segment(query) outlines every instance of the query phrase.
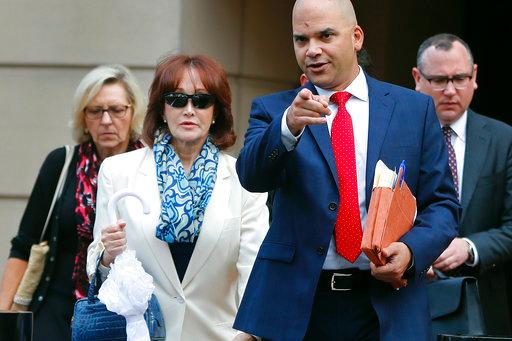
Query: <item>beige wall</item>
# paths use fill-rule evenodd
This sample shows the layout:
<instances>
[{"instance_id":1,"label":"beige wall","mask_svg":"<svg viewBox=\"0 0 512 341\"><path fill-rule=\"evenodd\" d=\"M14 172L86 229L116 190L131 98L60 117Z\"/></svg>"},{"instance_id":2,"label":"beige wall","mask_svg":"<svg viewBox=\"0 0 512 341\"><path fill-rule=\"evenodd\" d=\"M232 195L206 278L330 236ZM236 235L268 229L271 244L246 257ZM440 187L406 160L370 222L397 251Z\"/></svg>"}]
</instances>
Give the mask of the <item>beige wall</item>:
<instances>
[{"instance_id":1,"label":"beige wall","mask_svg":"<svg viewBox=\"0 0 512 341\"><path fill-rule=\"evenodd\" d=\"M182 18L197 18L197 20L183 20L182 25L183 36L182 45L184 53L204 53L216 58L225 68L228 73L233 93L233 110L238 138L232 152L235 156L243 144L243 135L246 129L251 102L253 98L267 93L289 88L297 83L299 73L293 52L290 20L293 0L280 1L266 0L256 1L218 0L214 1L194 0L187 0Z\"/></svg>"},{"instance_id":2,"label":"beige wall","mask_svg":"<svg viewBox=\"0 0 512 341\"><path fill-rule=\"evenodd\" d=\"M30 1L26 0L0 0L0 104L0 158L1 162L0 199L0 276L10 247L9 241L16 232L29 194L41 163L50 150L72 141L68 124L70 117L71 97L79 81L93 66L104 63L123 63L132 69L146 92L151 81L154 65L165 54L178 52L207 54L217 59L226 68L233 93L233 109L239 138L231 153L236 155L242 144L251 100L256 96L290 87L295 84L299 73L294 59L291 39L290 14L293 1L218 0L214 1L194 0L113 1L91 0L83 2L59 0Z\"/></svg>"}]
</instances>

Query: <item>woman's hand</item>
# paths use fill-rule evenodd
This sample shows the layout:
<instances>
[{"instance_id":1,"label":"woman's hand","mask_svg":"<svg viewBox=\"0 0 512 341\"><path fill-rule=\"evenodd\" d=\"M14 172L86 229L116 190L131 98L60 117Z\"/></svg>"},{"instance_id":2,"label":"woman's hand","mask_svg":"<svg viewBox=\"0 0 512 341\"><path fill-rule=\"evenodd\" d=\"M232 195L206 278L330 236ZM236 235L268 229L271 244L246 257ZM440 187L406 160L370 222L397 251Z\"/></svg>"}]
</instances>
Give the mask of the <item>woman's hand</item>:
<instances>
[{"instance_id":1,"label":"woman's hand","mask_svg":"<svg viewBox=\"0 0 512 341\"><path fill-rule=\"evenodd\" d=\"M115 225L108 226L102 229L101 241L104 245L105 249L101 263L105 266L109 267L114 260L116 256L120 254L126 249L127 243L125 229L126 223L122 220L118 220L117 224Z\"/></svg>"},{"instance_id":2,"label":"woman's hand","mask_svg":"<svg viewBox=\"0 0 512 341\"><path fill-rule=\"evenodd\" d=\"M2 281L0 285L0 310L10 310L13 302L13 299L27 267L29 262L16 258L9 258L6 262Z\"/></svg>"}]
</instances>

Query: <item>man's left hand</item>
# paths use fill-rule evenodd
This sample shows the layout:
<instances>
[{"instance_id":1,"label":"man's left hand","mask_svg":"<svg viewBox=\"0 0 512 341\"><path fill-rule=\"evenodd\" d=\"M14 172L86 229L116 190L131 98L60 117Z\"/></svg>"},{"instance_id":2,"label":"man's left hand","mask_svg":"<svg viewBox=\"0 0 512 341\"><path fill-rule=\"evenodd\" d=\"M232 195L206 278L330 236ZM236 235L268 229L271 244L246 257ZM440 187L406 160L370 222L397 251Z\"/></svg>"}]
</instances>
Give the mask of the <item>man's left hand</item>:
<instances>
[{"instance_id":1,"label":"man's left hand","mask_svg":"<svg viewBox=\"0 0 512 341\"><path fill-rule=\"evenodd\" d=\"M449 271L454 269L458 267L467 261L469 257L469 246L468 242L461 238L455 238L450 244L446 250L442 253L434 263L433 267L443 272Z\"/></svg>"},{"instance_id":2,"label":"man's left hand","mask_svg":"<svg viewBox=\"0 0 512 341\"><path fill-rule=\"evenodd\" d=\"M407 245L402 242L394 242L381 251L383 256L387 259L387 263L382 266L377 266L370 262L372 275L379 280L389 283L396 289L407 285L407 281L401 277L411 264L412 254Z\"/></svg>"}]
</instances>

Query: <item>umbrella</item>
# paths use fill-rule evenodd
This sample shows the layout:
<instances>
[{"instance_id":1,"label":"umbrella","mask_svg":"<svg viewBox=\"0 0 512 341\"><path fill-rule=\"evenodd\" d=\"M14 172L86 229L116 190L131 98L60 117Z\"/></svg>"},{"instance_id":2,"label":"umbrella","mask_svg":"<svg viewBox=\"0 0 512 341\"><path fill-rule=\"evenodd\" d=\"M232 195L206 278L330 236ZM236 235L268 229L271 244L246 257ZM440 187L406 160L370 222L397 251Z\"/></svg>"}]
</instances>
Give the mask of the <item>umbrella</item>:
<instances>
[{"instance_id":1,"label":"umbrella","mask_svg":"<svg viewBox=\"0 0 512 341\"><path fill-rule=\"evenodd\" d=\"M134 250L126 250L117 256L111 266L109 274L107 278L99 290L98 297L101 302L105 304L108 310L116 313L125 317L127 322L126 329L127 337L127 341L150 341L148 328L143 316L148 306L148 302L154 290L153 277L146 273L141 264L136 258L136 254ZM133 196L137 198L141 201L144 213L149 215L150 209L146 201L138 194L129 190L122 190L115 193L109 201L107 207L110 223L114 225L117 221L116 212L116 204L122 198L128 196Z\"/></svg>"}]
</instances>

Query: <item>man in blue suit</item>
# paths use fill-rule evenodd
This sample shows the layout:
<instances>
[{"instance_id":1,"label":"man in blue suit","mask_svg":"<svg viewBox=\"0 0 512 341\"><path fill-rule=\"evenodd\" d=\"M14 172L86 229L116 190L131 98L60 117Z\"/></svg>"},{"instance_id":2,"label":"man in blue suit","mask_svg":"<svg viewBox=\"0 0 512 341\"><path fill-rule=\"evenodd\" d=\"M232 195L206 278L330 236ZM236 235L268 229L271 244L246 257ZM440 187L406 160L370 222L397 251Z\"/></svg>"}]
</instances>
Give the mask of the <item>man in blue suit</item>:
<instances>
[{"instance_id":1,"label":"man in blue suit","mask_svg":"<svg viewBox=\"0 0 512 341\"><path fill-rule=\"evenodd\" d=\"M295 54L299 65L310 81L304 87L254 99L245 144L236 163L241 185L253 192L275 191L271 227L259 251L233 328L270 340L430 340L429 311L423 277L430 265L455 236L459 209L448 167L447 154L431 98L407 89L378 81L365 74L357 63L357 52L362 48L364 35L349 0L298 0L294 6L292 17ZM381 252L389 263L377 268L360 251L361 231L365 224L376 164L379 159L391 168L396 167L405 159L407 166L405 179L417 199L418 210L414 228Z\"/></svg>"}]
</instances>

